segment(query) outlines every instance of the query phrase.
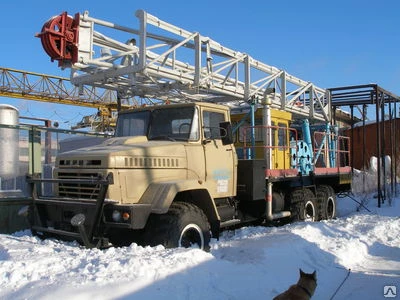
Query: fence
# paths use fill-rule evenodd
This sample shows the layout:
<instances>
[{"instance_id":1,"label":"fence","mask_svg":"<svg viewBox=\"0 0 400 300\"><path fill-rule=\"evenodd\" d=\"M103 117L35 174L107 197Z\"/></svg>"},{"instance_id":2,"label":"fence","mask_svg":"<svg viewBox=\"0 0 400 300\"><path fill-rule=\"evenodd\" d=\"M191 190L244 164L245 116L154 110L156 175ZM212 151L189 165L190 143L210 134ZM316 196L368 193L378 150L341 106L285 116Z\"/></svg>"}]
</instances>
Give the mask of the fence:
<instances>
[{"instance_id":1,"label":"fence","mask_svg":"<svg viewBox=\"0 0 400 300\"><path fill-rule=\"evenodd\" d=\"M71 150L100 143L110 136L105 134L92 133L80 131L76 131L51 128L35 125L0 125L0 233L8 233L27 228L27 221L17 215L18 210L23 206L28 204L30 200L30 188L26 181L26 176L32 174L42 174L42 178L51 178L57 154ZM51 189L51 185L43 188Z\"/></svg>"}]
</instances>

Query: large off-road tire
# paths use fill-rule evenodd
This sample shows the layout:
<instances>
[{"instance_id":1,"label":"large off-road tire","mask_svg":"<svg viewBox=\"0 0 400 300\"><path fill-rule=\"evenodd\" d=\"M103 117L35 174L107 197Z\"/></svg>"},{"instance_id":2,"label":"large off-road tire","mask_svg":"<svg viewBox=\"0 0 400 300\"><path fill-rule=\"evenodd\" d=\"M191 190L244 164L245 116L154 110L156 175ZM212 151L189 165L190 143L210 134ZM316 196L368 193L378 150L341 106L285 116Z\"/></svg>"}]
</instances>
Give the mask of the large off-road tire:
<instances>
[{"instance_id":1,"label":"large off-road tire","mask_svg":"<svg viewBox=\"0 0 400 300\"><path fill-rule=\"evenodd\" d=\"M194 204L181 202L174 202L167 213L162 215L154 214L150 215L149 219L146 226L144 234L144 243L151 246L162 245L168 248L184 247L187 248L197 245L197 247L203 250L208 251L210 247L209 245L211 237L210 226L208 220L203 211Z\"/></svg>"},{"instance_id":2,"label":"large off-road tire","mask_svg":"<svg viewBox=\"0 0 400 300\"><path fill-rule=\"evenodd\" d=\"M336 217L336 195L332 187L328 185L321 185L317 187L318 202L319 208L319 216L321 220L327 220L332 219Z\"/></svg>"},{"instance_id":3,"label":"large off-road tire","mask_svg":"<svg viewBox=\"0 0 400 300\"><path fill-rule=\"evenodd\" d=\"M291 209L292 219L295 221L318 221L319 219L318 205L316 197L310 189L306 188L297 189L292 192L290 196L291 200Z\"/></svg>"}]
</instances>

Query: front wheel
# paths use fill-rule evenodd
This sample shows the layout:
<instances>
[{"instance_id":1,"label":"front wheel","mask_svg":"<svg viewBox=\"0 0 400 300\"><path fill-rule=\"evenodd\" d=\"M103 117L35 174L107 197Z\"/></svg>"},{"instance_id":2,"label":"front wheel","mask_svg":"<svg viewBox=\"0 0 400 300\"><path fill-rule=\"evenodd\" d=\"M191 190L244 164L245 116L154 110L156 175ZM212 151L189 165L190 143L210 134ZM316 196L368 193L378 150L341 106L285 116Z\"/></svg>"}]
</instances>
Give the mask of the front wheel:
<instances>
[{"instance_id":1,"label":"front wheel","mask_svg":"<svg viewBox=\"0 0 400 300\"><path fill-rule=\"evenodd\" d=\"M172 248L181 247L188 248L194 246L204 250L208 251L210 247L209 245L211 237L209 222L203 211L194 204L182 202L174 202L166 214L161 215L153 214L150 216L145 230L144 237L145 244L152 246L161 244L167 248Z\"/></svg>"}]
</instances>

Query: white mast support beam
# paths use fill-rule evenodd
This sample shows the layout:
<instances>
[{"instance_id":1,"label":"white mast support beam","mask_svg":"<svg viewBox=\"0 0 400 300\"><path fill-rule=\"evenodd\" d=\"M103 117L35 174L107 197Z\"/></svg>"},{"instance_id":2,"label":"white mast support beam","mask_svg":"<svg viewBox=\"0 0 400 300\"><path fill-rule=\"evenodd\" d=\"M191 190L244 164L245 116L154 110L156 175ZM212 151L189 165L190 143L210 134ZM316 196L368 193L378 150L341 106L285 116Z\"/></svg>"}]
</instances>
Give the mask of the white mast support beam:
<instances>
[{"instance_id":1,"label":"white mast support beam","mask_svg":"<svg viewBox=\"0 0 400 300\"><path fill-rule=\"evenodd\" d=\"M299 115L325 121L330 121L331 111L329 95L327 91L277 68L256 60L247 54L227 48L207 37L202 36L198 33L188 31L161 20L142 10L138 10L135 14L139 21L139 30L92 18L86 12L80 17L78 56L83 58L72 66L71 82L76 85L84 85L101 86L120 91L122 94L136 96L168 99L168 95L177 101L186 101L201 100L227 104L233 107L245 103L253 97L261 103L268 96L271 100L271 108L284 110ZM113 32L121 36L120 30L129 35L129 40L138 40L137 45L130 43L125 44L111 37ZM113 29L107 36L95 30L95 27L104 26ZM101 56L99 51L101 47L109 49ZM158 34L150 33L149 29L155 27ZM275 89L274 94L270 94L271 86ZM293 105L299 101L303 104L299 106Z\"/></svg>"},{"instance_id":2,"label":"white mast support beam","mask_svg":"<svg viewBox=\"0 0 400 300\"><path fill-rule=\"evenodd\" d=\"M145 68L146 62L146 55L147 51L146 46L147 36L147 14L142 11L138 11L137 10L136 15L139 19L140 26L139 41L139 69L141 70Z\"/></svg>"},{"instance_id":3,"label":"white mast support beam","mask_svg":"<svg viewBox=\"0 0 400 300\"><path fill-rule=\"evenodd\" d=\"M329 104L325 106L330 106L329 92L324 93L326 94L318 93L317 93L314 86L313 87L313 92L315 97L315 101L318 103L318 107L320 107L322 115L323 114L325 118L325 119L330 120L330 118L327 114L326 112L326 108L324 106L324 101Z\"/></svg>"},{"instance_id":4,"label":"white mast support beam","mask_svg":"<svg viewBox=\"0 0 400 300\"><path fill-rule=\"evenodd\" d=\"M93 56L93 51L92 53L93 46L94 34L93 36L94 30L94 23L89 21L85 21L85 17L89 16L87 11L81 16L79 27L79 47L78 62L81 62L87 60L91 60Z\"/></svg>"},{"instance_id":5,"label":"white mast support beam","mask_svg":"<svg viewBox=\"0 0 400 300\"><path fill-rule=\"evenodd\" d=\"M245 80L244 97L244 101L248 102L250 99L250 58L247 54L244 59L244 65L245 71L244 69L245 76Z\"/></svg>"},{"instance_id":6,"label":"white mast support beam","mask_svg":"<svg viewBox=\"0 0 400 300\"><path fill-rule=\"evenodd\" d=\"M295 93L295 94L289 101L287 96L287 98L286 104L290 105L294 105L297 100L298 102L300 96L304 95L304 94L306 90L310 90L312 87L312 83L309 83L305 86L301 87L298 89L292 92L287 95L288 96L292 96L293 93ZM301 103L304 104L306 103Z\"/></svg>"},{"instance_id":7,"label":"white mast support beam","mask_svg":"<svg viewBox=\"0 0 400 300\"><path fill-rule=\"evenodd\" d=\"M287 102L286 99L286 93L287 95L286 86L286 73L284 70L281 75L281 95L284 95L281 98L281 104L280 109L283 110L284 110Z\"/></svg>"},{"instance_id":8,"label":"white mast support beam","mask_svg":"<svg viewBox=\"0 0 400 300\"><path fill-rule=\"evenodd\" d=\"M169 54L175 51L175 50L189 41L193 39L198 35L197 33L193 33L193 34L184 40L174 46L165 52L161 54L157 57L148 62L147 61L146 67L149 67L153 65L157 62L161 60L167 61L166 60L162 58L167 57L168 57ZM141 53L138 54L141 55Z\"/></svg>"},{"instance_id":9,"label":"white mast support beam","mask_svg":"<svg viewBox=\"0 0 400 300\"><path fill-rule=\"evenodd\" d=\"M277 78L280 77L283 71L280 72L275 74L273 74L268 76L252 83L252 85L254 85L256 86L254 90L251 92L250 97L257 94L262 91L265 90L266 87L270 86L271 83L276 81ZM266 96L265 94L264 92L264 96Z\"/></svg>"},{"instance_id":10,"label":"white mast support beam","mask_svg":"<svg viewBox=\"0 0 400 300\"><path fill-rule=\"evenodd\" d=\"M200 35L196 35L194 39L195 43L195 68L194 85L196 88L199 87L201 78L201 71L200 73L201 67L201 42Z\"/></svg>"},{"instance_id":11,"label":"white mast support beam","mask_svg":"<svg viewBox=\"0 0 400 300\"><path fill-rule=\"evenodd\" d=\"M326 100L327 98L327 103L329 104L325 105L329 108L333 107L332 106L332 103L331 94L329 90L326 90L325 97ZM328 120L332 120L332 110L330 109L325 109L324 107L324 112L327 117L325 118Z\"/></svg>"},{"instance_id":12,"label":"white mast support beam","mask_svg":"<svg viewBox=\"0 0 400 300\"><path fill-rule=\"evenodd\" d=\"M141 20L142 19L146 19L146 23L147 23L154 26L164 30L175 34L185 38L189 38L193 33L189 31L183 29L164 21L163 21L156 17L148 13L143 10L137 10L135 15Z\"/></svg>"},{"instance_id":13,"label":"white mast support beam","mask_svg":"<svg viewBox=\"0 0 400 300\"><path fill-rule=\"evenodd\" d=\"M311 120L314 116L314 89L312 84L308 90L309 94L309 100L310 116Z\"/></svg>"}]
</instances>

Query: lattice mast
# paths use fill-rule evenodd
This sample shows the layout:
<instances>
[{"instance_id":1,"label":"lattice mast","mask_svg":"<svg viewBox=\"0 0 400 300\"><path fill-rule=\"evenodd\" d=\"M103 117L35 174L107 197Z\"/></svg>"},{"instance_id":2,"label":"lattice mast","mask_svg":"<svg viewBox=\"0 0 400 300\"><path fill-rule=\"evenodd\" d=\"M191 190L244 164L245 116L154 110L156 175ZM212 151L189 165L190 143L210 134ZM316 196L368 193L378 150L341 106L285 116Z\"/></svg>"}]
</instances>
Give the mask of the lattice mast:
<instances>
[{"instance_id":1,"label":"lattice mast","mask_svg":"<svg viewBox=\"0 0 400 300\"><path fill-rule=\"evenodd\" d=\"M70 17L66 12L49 20L45 23L39 36L45 50L53 60L57 60L61 68L71 68L71 82L78 87L93 86L117 91L119 99L134 97L152 98L170 102L191 101L205 101L224 104L236 108L246 108L250 102L263 103L271 103L271 107L309 118L329 122L331 114L329 92L277 68L254 59L248 54L233 50L197 32L191 32L161 20L142 10L138 10L135 14L139 22L139 30L90 17L88 12Z\"/></svg>"}]
</instances>

